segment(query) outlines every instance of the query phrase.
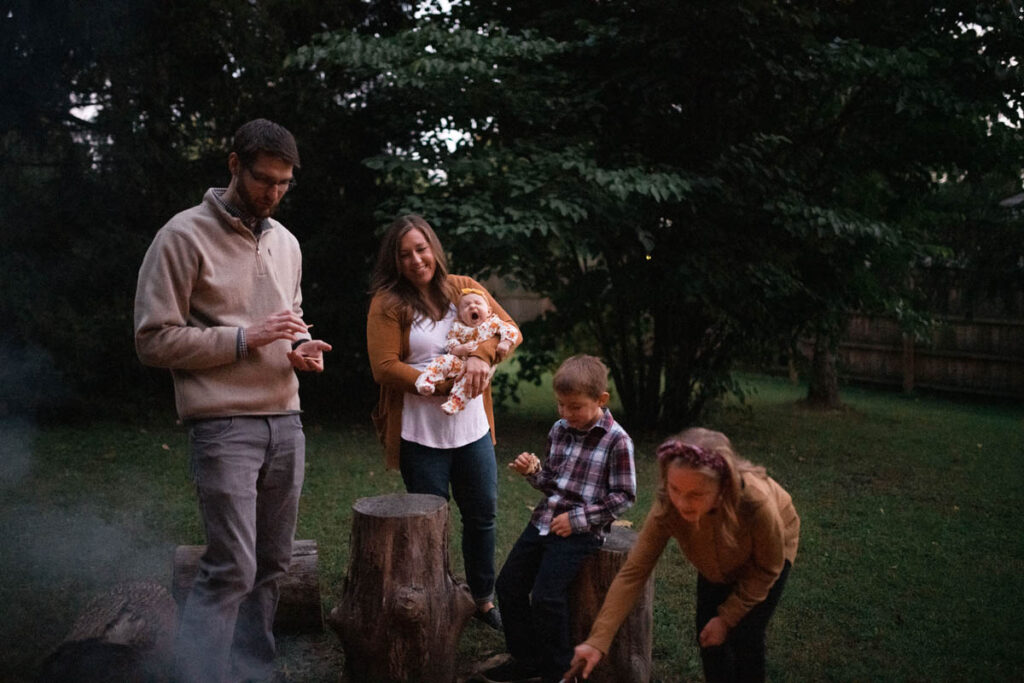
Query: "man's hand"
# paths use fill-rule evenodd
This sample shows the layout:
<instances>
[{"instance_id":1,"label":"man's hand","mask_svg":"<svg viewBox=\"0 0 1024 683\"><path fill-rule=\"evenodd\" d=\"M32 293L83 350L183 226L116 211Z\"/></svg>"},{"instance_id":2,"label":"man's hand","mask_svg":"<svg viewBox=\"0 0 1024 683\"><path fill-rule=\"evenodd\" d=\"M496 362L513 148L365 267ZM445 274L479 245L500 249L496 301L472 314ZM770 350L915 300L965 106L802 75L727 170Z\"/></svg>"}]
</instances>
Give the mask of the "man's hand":
<instances>
[{"instance_id":1,"label":"man's hand","mask_svg":"<svg viewBox=\"0 0 1024 683\"><path fill-rule=\"evenodd\" d=\"M716 616L709 621L702 630L699 636L699 645L704 648L721 645L725 642L728 632L728 627L722 618Z\"/></svg>"},{"instance_id":2,"label":"man's hand","mask_svg":"<svg viewBox=\"0 0 1024 683\"><path fill-rule=\"evenodd\" d=\"M555 517L552 521L550 527L550 531L562 537L569 537L573 532L568 512L564 512Z\"/></svg>"},{"instance_id":3,"label":"man's hand","mask_svg":"<svg viewBox=\"0 0 1024 683\"><path fill-rule=\"evenodd\" d=\"M465 362L463 370L460 376L464 378L467 398L471 399L480 395L487 386L490 378L490 367L488 363L482 359L471 355Z\"/></svg>"},{"instance_id":4,"label":"man's hand","mask_svg":"<svg viewBox=\"0 0 1024 683\"><path fill-rule=\"evenodd\" d=\"M299 335L306 333L311 326L305 324L301 317L290 310L286 310L271 315L250 327L245 328L245 340L248 348L258 348L283 338L289 341L295 341Z\"/></svg>"},{"instance_id":5,"label":"man's hand","mask_svg":"<svg viewBox=\"0 0 1024 683\"><path fill-rule=\"evenodd\" d=\"M324 368L323 353L331 351L332 347L328 344L320 340L309 340L300 344L293 350L288 352L287 356L293 367L297 370L304 371L323 372Z\"/></svg>"},{"instance_id":6,"label":"man's hand","mask_svg":"<svg viewBox=\"0 0 1024 683\"><path fill-rule=\"evenodd\" d=\"M585 643L581 643L575 647L571 666L575 666L579 662L585 663L582 673L582 678L587 679L594 668L600 661L603 656L602 652L596 648Z\"/></svg>"}]
</instances>

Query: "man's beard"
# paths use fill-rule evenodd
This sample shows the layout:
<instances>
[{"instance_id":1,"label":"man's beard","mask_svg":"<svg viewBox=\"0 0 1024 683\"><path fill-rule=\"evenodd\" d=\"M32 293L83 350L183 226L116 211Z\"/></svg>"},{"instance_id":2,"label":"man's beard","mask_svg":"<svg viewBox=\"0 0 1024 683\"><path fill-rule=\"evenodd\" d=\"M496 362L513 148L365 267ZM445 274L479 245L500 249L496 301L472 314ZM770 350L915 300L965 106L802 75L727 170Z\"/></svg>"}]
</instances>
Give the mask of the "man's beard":
<instances>
[{"instance_id":1,"label":"man's beard","mask_svg":"<svg viewBox=\"0 0 1024 683\"><path fill-rule=\"evenodd\" d=\"M249 192L245 184L240 181L237 186L237 192L243 206L239 208L251 216L261 219L270 217L276 209L279 202L276 202L268 208L256 200Z\"/></svg>"}]
</instances>

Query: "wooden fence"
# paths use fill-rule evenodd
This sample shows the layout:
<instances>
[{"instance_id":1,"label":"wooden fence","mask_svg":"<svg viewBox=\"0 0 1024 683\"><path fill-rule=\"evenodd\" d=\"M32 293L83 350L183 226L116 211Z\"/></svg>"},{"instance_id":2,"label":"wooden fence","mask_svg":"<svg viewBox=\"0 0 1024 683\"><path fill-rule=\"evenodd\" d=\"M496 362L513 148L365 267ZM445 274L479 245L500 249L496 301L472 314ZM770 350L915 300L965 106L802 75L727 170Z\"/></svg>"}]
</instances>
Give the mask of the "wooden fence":
<instances>
[{"instance_id":1,"label":"wooden fence","mask_svg":"<svg viewBox=\"0 0 1024 683\"><path fill-rule=\"evenodd\" d=\"M1024 399L1024 319L996 318L969 319L954 315L938 316L928 339L915 341L905 335L896 321L891 318L853 315L845 339L840 345L838 361L841 376L847 380L899 387L909 393L916 388L991 396ZM493 278L485 283L515 320L523 322L536 318L552 307L548 299Z\"/></svg>"},{"instance_id":2,"label":"wooden fence","mask_svg":"<svg viewBox=\"0 0 1024 683\"><path fill-rule=\"evenodd\" d=\"M847 379L902 387L907 393L917 388L1015 398L1024 398L1024 320L944 318L937 319L929 339L916 342L903 333L896 321L886 318L857 315L852 318L845 339L840 345L838 361L840 373Z\"/></svg>"}]
</instances>

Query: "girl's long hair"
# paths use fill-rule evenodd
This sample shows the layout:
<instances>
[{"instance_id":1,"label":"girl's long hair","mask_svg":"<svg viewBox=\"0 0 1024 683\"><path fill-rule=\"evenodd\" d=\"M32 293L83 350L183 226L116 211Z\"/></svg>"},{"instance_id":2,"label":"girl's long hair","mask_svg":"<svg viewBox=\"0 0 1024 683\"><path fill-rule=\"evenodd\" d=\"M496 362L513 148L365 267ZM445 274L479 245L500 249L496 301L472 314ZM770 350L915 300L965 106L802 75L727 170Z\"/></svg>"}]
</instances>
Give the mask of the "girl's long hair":
<instances>
[{"instance_id":1,"label":"girl's long hair","mask_svg":"<svg viewBox=\"0 0 1024 683\"><path fill-rule=\"evenodd\" d=\"M737 454L730 441L723 433L702 428L690 428L667 440L658 448L659 456L660 482L656 497L665 509L673 509L666 489L667 475L670 467L688 467L696 470L720 483L720 496L717 508L723 519L722 528L722 540L727 546L735 547L739 521L738 513L743 487L743 475L747 474L763 478L767 476L765 469L750 462ZM686 446L696 449L701 454L697 458ZM680 445L684 448L674 447Z\"/></svg>"},{"instance_id":2,"label":"girl's long hair","mask_svg":"<svg viewBox=\"0 0 1024 683\"><path fill-rule=\"evenodd\" d=\"M418 215L411 214L398 217L389 225L382 236L376 264L371 277L370 296L382 294L391 298L391 303L404 309L406 313L417 312L429 319L434 319L430 304L444 317L451 302L455 300L455 287L448 282L448 272L445 254L439 239L427 221ZM435 271L425 300L420 291L402 275L399 255L401 240L414 228L422 233L430 246L435 264Z\"/></svg>"}]
</instances>

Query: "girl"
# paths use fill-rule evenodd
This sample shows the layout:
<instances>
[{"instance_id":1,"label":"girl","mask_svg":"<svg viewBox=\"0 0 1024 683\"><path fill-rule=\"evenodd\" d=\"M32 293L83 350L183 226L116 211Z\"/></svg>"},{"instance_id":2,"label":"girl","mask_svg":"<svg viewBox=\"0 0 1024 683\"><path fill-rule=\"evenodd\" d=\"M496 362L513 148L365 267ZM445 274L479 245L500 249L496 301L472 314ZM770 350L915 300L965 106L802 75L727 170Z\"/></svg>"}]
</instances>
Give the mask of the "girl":
<instances>
[{"instance_id":1,"label":"girl","mask_svg":"<svg viewBox=\"0 0 1024 683\"><path fill-rule=\"evenodd\" d=\"M380 385L380 396L373 418L385 450L387 468L400 470L407 492L438 495L449 499L449 487L463 519L462 547L468 584L477 605L476 617L492 628L501 629L500 615L493 603L497 470L493 445L494 423L489 382L491 366L512 350L506 346L499 349L497 336L481 343L468 356L462 376L468 399L465 408L450 418L440 408L451 383L439 385L437 395L419 395L415 382L430 361L443 352L447 334L456 313L454 303L462 289L471 288L483 292L490 309L504 321L514 325L510 317L475 279L447 273L444 252L431 226L420 216L410 215L397 218L385 232L371 283L372 298L367 323L368 355L374 380Z\"/></svg>"},{"instance_id":2,"label":"girl","mask_svg":"<svg viewBox=\"0 0 1024 683\"><path fill-rule=\"evenodd\" d=\"M613 582L586 641L576 647L573 663L582 662L584 679L608 650L616 631L631 609L669 539L675 538L686 557L698 569L696 627L706 681L763 681L765 677L765 630L780 597L797 550L800 523L789 494L757 466L737 456L728 438L722 433L695 427L663 442L657 450L661 481L656 499L628 559Z\"/></svg>"}]
</instances>

